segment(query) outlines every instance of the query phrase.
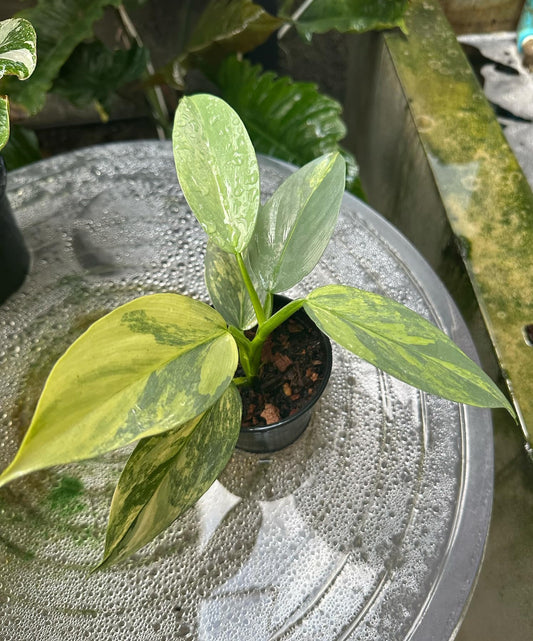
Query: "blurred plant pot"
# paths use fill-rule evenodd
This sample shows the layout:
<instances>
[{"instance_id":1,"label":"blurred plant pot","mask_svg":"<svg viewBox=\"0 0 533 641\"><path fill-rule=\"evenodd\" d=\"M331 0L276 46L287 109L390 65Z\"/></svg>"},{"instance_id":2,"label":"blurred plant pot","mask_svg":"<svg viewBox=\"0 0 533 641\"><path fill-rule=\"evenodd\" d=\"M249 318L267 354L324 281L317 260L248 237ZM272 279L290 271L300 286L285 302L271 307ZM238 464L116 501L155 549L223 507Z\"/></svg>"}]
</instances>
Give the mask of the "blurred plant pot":
<instances>
[{"instance_id":1,"label":"blurred plant pot","mask_svg":"<svg viewBox=\"0 0 533 641\"><path fill-rule=\"evenodd\" d=\"M295 441L304 432L310 421L314 406L325 390L331 373L332 365L332 353L331 344L327 336L320 331L315 324L307 315L302 307L276 331L286 331L287 323L295 323L303 328L302 332L311 345L313 341L316 346L314 356L311 350L306 350L306 358L310 361L302 366L299 358L298 367L304 373L308 367L318 368L314 375L318 376L313 382L312 391L299 408L287 417L265 425L242 426L236 447L250 452L265 453L277 451L286 447ZM294 348L291 340L286 356L280 357L292 361L287 370L296 366L296 357L293 352ZM290 299L284 296L274 295L274 312L288 303ZM277 391L282 395L284 384L281 379L277 385ZM243 423L246 419L246 402L244 402ZM291 335L290 329L287 335Z\"/></svg>"},{"instance_id":2,"label":"blurred plant pot","mask_svg":"<svg viewBox=\"0 0 533 641\"><path fill-rule=\"evenodd\" d=\"M30 256L22 235L16 223L6 193L7 173L3 159L0 155L0 305L21 286L28 272Z\"/></svg>"}]
</instances>

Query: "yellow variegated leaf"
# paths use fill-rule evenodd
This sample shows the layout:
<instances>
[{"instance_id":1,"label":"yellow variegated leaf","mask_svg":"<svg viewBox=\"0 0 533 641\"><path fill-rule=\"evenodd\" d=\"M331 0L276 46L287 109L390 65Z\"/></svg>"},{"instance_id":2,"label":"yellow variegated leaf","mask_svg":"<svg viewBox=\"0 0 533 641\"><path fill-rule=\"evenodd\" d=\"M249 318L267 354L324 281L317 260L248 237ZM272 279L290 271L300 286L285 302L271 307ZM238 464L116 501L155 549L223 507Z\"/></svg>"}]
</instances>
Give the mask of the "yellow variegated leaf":
<instances>
[{"instance_id":1,"label":"yellow variegated leaf","mask_svg":"<svg viewBox=\"0 0 533 641\"><path fill-rule=\"evenodd\" d=\"M39 469L93 457L124 446L141 438L173 429L203 412L218 399L230 383L238 362L236 345L220 315L207 305L178 294L157 294L137 299L118 308L95 323L68 349L55 365L46 383L28 431L14 460L0 477L0 485L22 475Z\"/></svg>"},{"instance_id":2,"label":"yellow variegated leaf","mask_svg":"<svg viewBox=\"0 0 533 641\"><path fill-rule=\"evenodd\" d=\"M302 280L317 264L329 242L336 223L345 186L345 161L339 153L333 152L322 156L310 162L288 177L265 204L260 207L256 227L248 249L250 265L265 291L275 293L287 290Z\"/></svg>"},{"instance_id":3,"label":"yellow variegated leaf","mask_svg":"<svg viewBox=\"0 0 533 641\"><path fill-rule=\"evenodd\" d=\"M332 285L316 289L307 296L304 305L306 311L324 333L347 349L391 375L420 389L455 401L483 407L506 407L514 416L514 411L505 397L491 379L442 332L434 325L400 303L379 295L343 285Z\"/></svg>"},{"instance_id":4,"label":"yellow variegated leaf","mask_svg":"<svg viewBox=\"0 0 533 641\"><path fill-rule=\"evenodd\" d=\"M183 193L196 217L212 241L225 251L233 253L242 252L247 245L254 229L260 197L258 165L254 149L244 125L234 110L220 98L205 94L182 98L176 111L173 133L173 148L177 174Z\"/></svg>"},{"instance_id":5,"label":"yellow variegated leaf","mask_svg":"<svg viewBox=\"0 0 533 641\"><path fill-rule=\"evenodd\" d=\"M213 305L225 319L228 324L244 330L254 327L257 323L255 312L236 259L235 255L225 252L219 248L212 242L208 242L205 260L205 280ZM266 296L255 278L253 284L263 305ZM245 255L244 260L248 263Z\"/></svg>"},{"instance_id":6,"label":"yellow variegated leaf","mask_svg":"<svg viewBox=\"0 0 533 641\"><path fill-rule=\"evenodd\" d=\"M183 425L178 429L142 440L131 455L122 473L113 498L106 539L105 553L100 568L121 561L150 541L167 527L206 492L225 466L233 451L239 433L241 421L241 400L239 392L234 385L230 385L218 401L202 414Z\"/></svg>"}]
</instances>

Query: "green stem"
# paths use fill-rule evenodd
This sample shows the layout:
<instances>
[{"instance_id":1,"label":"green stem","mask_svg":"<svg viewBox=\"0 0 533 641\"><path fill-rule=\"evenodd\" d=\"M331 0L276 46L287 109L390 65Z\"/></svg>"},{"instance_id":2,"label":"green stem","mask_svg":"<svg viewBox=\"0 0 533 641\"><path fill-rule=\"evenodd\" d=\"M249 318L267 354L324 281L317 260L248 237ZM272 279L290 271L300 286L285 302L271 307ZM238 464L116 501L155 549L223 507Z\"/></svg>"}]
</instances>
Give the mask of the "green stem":
<instances>
[{"instance_id":1,"label":"green stem","mask_svg":"<svg viewBox=\"0 0 533 641\"><path fill-rule=\"evenodd\" d=\"M252 342L247 338L242 331L234 326L229 326L229 330L231 334L235 339L238 347L239 357L239 361L246 376L244 380L250 383L254 376L250 362Z\"/></svg>"},{"instance_id":2,"label":"green stem","mask_svg":"<svg viewBox=\"0 0 533 641\"><path fill-rule=\"evenodd\" d=\"M261 325L258 329L255 338L250 342L249 359L249 363L252 376L257 376L259 370L261 354L264 343L270 334L305 304L303 299L299 299L291 302L283 307Z\"/></svg>"},{"instance_id":3,"label":"green stem","mask_svg":"<svg viewBox=\"0 0 533 641\"><path fill-rule=\"evenodd\" d=\"M236 256L237 262L247 290L254 309L254 310L259 326L265 323L266 318L265 313L257 293L247 270L241 253L237 253Z\"/></svg>"},{"instance_id":4,"label":"green stem","mask_svg":"<svg viewBox=\"0 0 533 641\"><path fill-rule=\"evenodd\" d=\"M299 299L292 301L279 310L265 322L259 328L252 342L252 347L256 342L262 344L271 333L297 311L302 307L305 301L304 299Z\"/></svg>"}]
</instances>

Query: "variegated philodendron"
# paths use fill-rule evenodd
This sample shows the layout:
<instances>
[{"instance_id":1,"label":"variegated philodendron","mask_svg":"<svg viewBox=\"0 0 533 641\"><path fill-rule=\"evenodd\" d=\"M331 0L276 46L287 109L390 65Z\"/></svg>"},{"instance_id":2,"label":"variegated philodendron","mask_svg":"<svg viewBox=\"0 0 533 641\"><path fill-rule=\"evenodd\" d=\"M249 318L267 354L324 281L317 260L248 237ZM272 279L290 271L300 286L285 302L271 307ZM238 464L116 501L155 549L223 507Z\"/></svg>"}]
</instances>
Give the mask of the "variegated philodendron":
<instances>
[{"instance_id":1,"label":"variegated philodendron","mask_svg":"<svg viewBox=\"0 0 533 641\"><path fill-rule=\"evenodd\" d=\"M512 407L493 382L449 338L428 321L393 300L345 285L326 285L272 313L272 296L297 284L318 263L334 230L344 190L345 162L337 152L319 157L292 174L265 203L261 205L257 158L243 123L225 102L208 94L182 98L175 117L173 144L177 172L182 191L208 237L205 277L214 308L176 293L153 294L129 302L94 323L56 363L46 383L32 421L16 456L0 477L0 485L35 470L93 457L138 441L122 473L113 499L102 567L126 558L158 534L202 495L226 465L238 437L241 421L241 404L238 386L248 384L258 375L262 345L271 332L301 307L328 336L350 351L396 377L427 392L460 402L487 407ZM244 330L257 325L254 339L247 339ZM245 375L235 377L239 362Z\"/></svg>"},{"instance_id":2,"label":"variegated philodendron","mask_svg":"<svg viewBox=\"0 0 533 641\"><path fill-rule=\"evenodd\" d=\"M36 35L33 26L26 20L22 18L11 18L0 22L0 80L6 75L14 75L23 80L27 79L34 71L36 63ZM0 94L0 151L8 141L10 128L9 123L9 110L8 97Z\"/></svg>"}]
</instances>

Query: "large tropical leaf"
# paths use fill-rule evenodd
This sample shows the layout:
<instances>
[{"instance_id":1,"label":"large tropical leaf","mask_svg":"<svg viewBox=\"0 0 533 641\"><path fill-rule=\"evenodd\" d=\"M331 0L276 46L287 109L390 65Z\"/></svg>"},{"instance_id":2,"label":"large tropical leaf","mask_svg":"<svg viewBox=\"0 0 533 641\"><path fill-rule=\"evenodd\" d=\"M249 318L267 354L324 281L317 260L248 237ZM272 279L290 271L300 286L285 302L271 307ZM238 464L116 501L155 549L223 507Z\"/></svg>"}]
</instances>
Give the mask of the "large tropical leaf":
<instances>
[{"instance_id":1,"label":"large tropical leaf","mask_svg":"<svg viewBox=\"0 0 533 641\"><path fill-rule=\"evenodd\" d=\"M219 400L202 414L175 430L142 440L131 455L120 477L112 502L103 561L99 567L104 567L124 559L153 539L201 497L222 471L234 450L241 424L241 401L239 391L231 384Z\"/></svg>"},{"instance_id":2,"label":"large tropical leaf","mask_svg":"<svg viewBox=\"0 0 533 641\"><path fill-rule=\"evenodd\" d=\"M322 33L333 29L343 32L363 32L371 30L398 27L404 28L403 15L407 6L408 0L357 0L314 0L309 6L296 20L296 26L300 34L307 40L311 40L313 33Z\"/></svg>"},{"instance_id":3,"label":"large tropical leaf","mask_svg":"<svg viewBox=\"0 0 533 641\"><path fill-rule=\"evenodd\" d=\"M244 330L257 325L256 315L235 256L220 249L212 242L208 242L205 260L205 281L214 306L224 318L228 324ZM265 299L265 292L258 286L258 279L254 279L254 286L259 296L262 305ZM249 260L244 261L249 268Z\"/></svg>"},{"instance_id":4,"label":"large tropical leaf","mask_svg":"<svg viewBox=\"0 0 533 641\"><path fill-rule=\"evenodd\" d=\"M186 47L185 61L199 57L205 60L218 62L226 54L236 52L245 53L251 51L261 44L277 29L283 24L283 20L269 14L260 5L248 0L211 0L199 19L191 35Z\"/></svg>"},{"instance_id":5,"label":"large tropical leaf","mask_svg":"<svg viewBox=\"0 0 533 641\"><path fill-rule=\"evenodd\" d=\"M0 485L31 471L93 457L126 445L142 438L172 429L202 413L218 399L230 383L237 366L237 349L222 317L207 305L178 294L157 294L140 298L121 306L92 325L65 353L55 365L46 383L28 431L14 460L0 477Z\"/></svg>"},{"instance_id":6,"label":"large tropical leaf","mask_svg":"<svg viewBox=\"0 0 533 641\"><path fill-rule=\"evenodd\" d=\"M257 152L273 156L300 166L325 153L339 150L339 142L346 134L346 128L341 118L342 107L337 101L318 92L316 85L311 83L295 82L287 77L279 77L272 72L261 73L261 66L252 66L247 60L239 61L233 56L224 61L214 77L223 97L237 112L246 126Z\"/></svg>"},{"instance_id":7,"label":"large tropical leaf","mask_svg":"<svg viewBox=\"0 0 533 641\"><path fill-rule=\"evenodd\" d=\"M85 39L91 37L94 22L102 17L105 6L118 6L122 0L40 0L35 7L21 11L18 15L27 19L33 24L37 33L37 51L39 63L30 81L19 85L10 83L8 92L13 101L25 108L28 113L32 115L36 113L44 106L45 98L61 68L77 45ZM84 74L81 68L78 73Z\"/></svg>"},{"instance_id":8,"label":"large tropical leaf","mask_svg":"<svg viewBox=\"0 0 533 641\"><path fill-rule=\"evenodd\" d=\"M329 242L336 223L345 186L345 163L340 154L333 152L312 161L288 177L265 204L261 205L254 235L248 249L248 254L252 270L267 292L274 293L285 291L299 282L314 268Z\"/></svg>"},{"instance_id":9,"label":"large tropical leaf","mask_svg":"<svg viewBox=\"0 0 533 641\"><path fill-rule=\"evenodd\" d=\"M178 178L183 192L192 210L212 241L225 251L235 253L242 252L247 245L254 229L260 197L259 172L255 152L242 121L232 108L219 98L206 94L200 94L182 98L176 112L173 133L173 149Z\"/></svg>"},{"instance_id":10,"label":"large tropical leaf","mask_svg":"<svg viewBox=\"0 0 533 641\"><path fill-rule=\"evenodd\" d=\"M491 379L442 332L436 327L408 308L392 300L373 293L342 285L332 285L316 289L307 296L304 306L309 315L328 336L350 351L397 378L423 390L455 401L486 407L505 407L514 415L510 404Z\"/></svg>"},{"instance_id":11,"label":"large tropical leaf","mask_svg":"<svg viewBox=\"0 0 533 641\"><path fill-rule=\"evenodd\" d=\"M20 18L12 18L0 22L0 79L7 75L12 75L21 80L25 80L33 73L36 63L36 36L34 28L27 20ZM0 149L4 148L9 138L10 129L9 120L9 107L7 95L0 95ZM0 93L7 91L4 81Z\"/></svg>"},{"instance_id":12,"label":"large tropical leaf","mask_svg":"<svg viewBox=\"0 0 533 641\"><path fill-rule=\"evenodd\" d=\"M138 79L146 69L147 59L147 51L134 43L129 50L110 50L100 40L88 43L81 43L74 51L60 71L59 75L53 85L53 91L65 97L78 107L85 107L98 101L107 110L110 106L110 101L114 93L124 85Z\"/></svg>"}]
</instances>

